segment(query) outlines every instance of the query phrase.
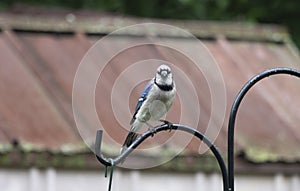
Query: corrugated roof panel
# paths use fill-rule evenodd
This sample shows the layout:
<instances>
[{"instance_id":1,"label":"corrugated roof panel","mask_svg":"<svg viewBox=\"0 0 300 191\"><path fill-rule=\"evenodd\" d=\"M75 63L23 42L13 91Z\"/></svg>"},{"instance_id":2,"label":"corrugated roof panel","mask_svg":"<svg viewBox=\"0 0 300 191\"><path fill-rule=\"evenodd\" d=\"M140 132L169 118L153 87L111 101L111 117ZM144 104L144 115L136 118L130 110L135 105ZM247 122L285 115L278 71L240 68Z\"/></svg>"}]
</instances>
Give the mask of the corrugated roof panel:
<instances>
[{"instance_id":1,"label":"corrugated roof panel","mask_svg":"<svg viewBox=\"0 0 300 191\"><path fill-rule=\"evenodd\" d=\"M71 105L72 89L73 82L75 75L76 70L82 58L87 50L85 46L81 46L81 41L78 36L72 35L66 35L62 34L60 35L50 34L52 35L42 33L38 34L26 33L17 33L20 43L23 47L27 47L27 51L29 51L34 58L32 62L30 63L33 69L42 81L43 84L59 103L59 107L62 107L63 111L66 115L68 121L71 125L75 132L77 131L73 118L72 107ZM27 56L25 51L25 57Z\"/></svg>"},{"instance_id":2,"label":"corrugated roof panel","mask_svg":"<svg viewBox=\"0 0 300 191\"><path fill-rule=\"evenodd\" d=\"M4 121L4 125L7 127L5 130L10 140L14 139L34 144L50 147L50 148L57 147L67 143L76 141L77 137L71 132L71 128L57 110L54 103L50 101L47 93L41 85L32 71L24 62L18 53L14 51L14 49L4 36L5 35L1 34L0 43L0 52L2 61L0 67L0 76L1 80L0 87L1 101L0 103L1 117Z\"/></svg>"},{"instance_id":3,"label":"corrugated roof panel","mask_svg":"<svg viewBox=\"0 0 300 191\"><path fill-rule=\"evenodd\" d=\"M297 125L300 121L298 114L299 112L300 102L297 102L300 92L300 80L293 77L280 75L280 76L272 77L264 80L254 87L246 97L242 104L237 118L236 131L237 132L236 141L241 148L238 148L246 151L251 150L262 150L285 158L294 157L298 158L300 154L297 149L300 142L299 135L299 131L295 131ZM221 42L221 45L228 55L230 55L232 60L237 67L236 74L225 75L225 78L234 78L234 82L247 80L254 75L266 69L276 67L286 67L299 68L299 62L291 53L287 53L287 47L282 45L257 43L235 42L230 42ZM289 58L289 62L282 59L283 54ZM228 85L231 86L232 80L227 80ZM236 90L233 92L227 92L236 96ZM235 78L240 74L242 78ZM229 86L227 90L233 90ZM276 53L281 51L281 54Z\"/></svg>"},{"instance_id":4,"label":"corrugated roof panel","mask_svg":"<svg viewBox=\"0 0 300 191\"><path fill-rule=\"evenodd\" d=\"M5 30L0 36L0 56L2 60L0 66L0 96L1 100L0 105L0 141L4 143L16 139L34 144L39 144L51 148L80 140L74 121L72 110L72 87L76 69L86 52L99 38L95 35L86 35L82 33L60 33L56 31L48 33L37 31L33 32ZM210 117L216 125L221 120L212 116L211 95L210 88L205 75L215 76L215 71L199 72L197 68L192 65L189 58L171 49L161 46L145 45L137 47L133 46L145 38L123 35L102 39L103 48L90 57L94 68L98 67L99 62L118 49L121 44L133 47L117 53L102 72L97 84L96 95L96 103L98 115L103 125L107 127L105 136L111 136L117 143L122 144L129 128L129 122L139 95L148 79L150 79L155 71L153 65L145 65L144 71L129 76L117 91L130 93L125 99L123 93L116 93L114 100L116 105L120 105L122 115L117 120L111 107L111 92L118 77L130 66L142 60L153 59L162 59L174 64L181 71L188 74L199 96L200 111L198 129L205 133ZM299 116L300 101L297 101L300 94L300 80L287 76L279 76L266 79L251 90L243 102L239 111L236 128L236 148L253 154L262 152L275 153L282 158L300 159L300 154L297 147L300 143ZM234 98L244 83L256 74L266 69L276 67L287 67L300 68L299 58L295 56L285 42L280 43L269 41L253 41L256 31L251 31L251 41L242 38L231 40L221 35L212 40L203 41L216 60L222 72L225 81L227 106L225 122L217 126L222 128L215 143L224 153L227 146L227 130L228 114ZM176 123L184 107L192 108L182 113L183 124L193 124L193 104L181 105L182 101L178 96L167 118ZM209 58L202 49L195 49L197 42L190 39L178 38L165 38L161 37L163 41L170 41L180 49L187 49L194 55L202 55L202 61L205 65L210 62ZM148 144L164 143L167 137L175 132L160 134L149 140ZM188 146L188 151L197 152L199 148L199 141L194 139ZM175 79L178 83L178 90L182 90L184 85L180 85L184 78L179 71L175 71ZM136 80L140 82L132 89L126 90L127 85L134 84ZM82 113L83 117L89 122L90 113ZM87 127L87 132L94 131L99 127ZM81 96L86 96L83 89ZM180 142L180 137L174 140ZM185 91L191 91L190 87Z\"/></svg>"}]
</instances>

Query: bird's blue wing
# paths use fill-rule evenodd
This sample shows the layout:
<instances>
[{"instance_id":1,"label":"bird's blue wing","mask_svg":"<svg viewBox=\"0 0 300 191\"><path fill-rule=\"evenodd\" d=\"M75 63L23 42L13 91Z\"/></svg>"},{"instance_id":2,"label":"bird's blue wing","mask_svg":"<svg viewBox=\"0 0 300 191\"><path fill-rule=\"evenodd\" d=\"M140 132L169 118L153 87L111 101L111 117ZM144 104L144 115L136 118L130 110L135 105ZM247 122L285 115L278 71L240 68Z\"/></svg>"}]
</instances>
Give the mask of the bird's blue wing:
<instances>
[{"instance_id":1,"label":"bird's blue wing","mask_svg":"<svg viewBox=\"0 0 300 191\"><path fill-rule=\"evenodd\" d=\"M147 85L144 89L137 103L135 110L135 112L130 122L130 126L133 123L136 118L136 115L144 102L147 98L148 94L151 89L154 82L153 78Z\"/></svg>"}]
</instances>

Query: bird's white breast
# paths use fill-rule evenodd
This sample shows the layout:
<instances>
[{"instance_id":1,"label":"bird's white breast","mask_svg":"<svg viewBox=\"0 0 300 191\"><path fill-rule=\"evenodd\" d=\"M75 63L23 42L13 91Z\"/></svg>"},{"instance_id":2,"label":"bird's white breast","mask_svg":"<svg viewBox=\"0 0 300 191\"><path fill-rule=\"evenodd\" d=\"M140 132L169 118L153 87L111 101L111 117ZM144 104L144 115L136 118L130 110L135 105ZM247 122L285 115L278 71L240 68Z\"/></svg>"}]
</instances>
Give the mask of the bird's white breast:
<instances>
[{"instance_id":1,"label":"bird's white breast","mask_svg":"<svg viewBox=\"0 0 300 191\"><path fill-rule=\"evenodd\" d=\"M169 91L163 91L158 87L154 84L150 91L146 101L144 103L141 107L139 112L137 114L136 118L141 121L144 122L148 122L146 121L152 120L156 121L162 118L167 112L170 108L173 102L176 92L175 84L173 89Z\"/></svg>"}]
</instances>

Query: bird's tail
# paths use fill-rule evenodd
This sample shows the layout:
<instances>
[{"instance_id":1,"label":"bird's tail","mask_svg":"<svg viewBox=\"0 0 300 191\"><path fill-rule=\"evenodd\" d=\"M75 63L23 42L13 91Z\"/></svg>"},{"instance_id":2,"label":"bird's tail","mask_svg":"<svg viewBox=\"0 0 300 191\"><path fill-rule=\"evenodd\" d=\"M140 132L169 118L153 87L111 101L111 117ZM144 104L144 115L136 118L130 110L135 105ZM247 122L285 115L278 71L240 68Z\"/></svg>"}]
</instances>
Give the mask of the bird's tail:
<instances>
[{"instance_id":1,"label":"bird's tail","mask_svg":"<svg viewBox=\"0 0 300 191\"><path fill-rule=\"evenodd\" d=\"M132 131L130 131L127 136L121 150L121 154L135 141L138 135L139 134Z\"/></svg>"}]
</instances>

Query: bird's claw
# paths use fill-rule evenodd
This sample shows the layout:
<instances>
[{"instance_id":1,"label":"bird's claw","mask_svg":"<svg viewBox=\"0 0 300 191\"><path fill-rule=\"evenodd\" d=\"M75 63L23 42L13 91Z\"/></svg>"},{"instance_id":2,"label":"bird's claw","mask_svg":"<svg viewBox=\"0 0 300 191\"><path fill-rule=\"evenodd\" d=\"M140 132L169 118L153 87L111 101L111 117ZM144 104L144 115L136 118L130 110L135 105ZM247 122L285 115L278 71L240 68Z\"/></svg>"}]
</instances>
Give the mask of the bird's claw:
<instances>
[{"instance_id":1,"label":"bird's claw","mask_svg":"<svg viewBox=\"0 0 300 191\"><path fill-rule=\"evenodd\" d=\"M161 119L158 121L165 123L163 124L167 124L169 129L169 132L171 132L173 125L172 127L172 123L166 120Z\"/></svg>"},{"instance_id":2,"label":"bird's claw","mask_svg":"<svg viewBox=\"0 0 300 191\"><path fill-rule=\"evenodd\" d=\"M151 134L151 137L153 137L156 132L155 128L153 127L149 127L148 131L149 130Z\"/></svg>"}]
</instances>

